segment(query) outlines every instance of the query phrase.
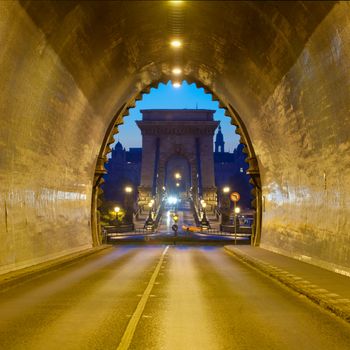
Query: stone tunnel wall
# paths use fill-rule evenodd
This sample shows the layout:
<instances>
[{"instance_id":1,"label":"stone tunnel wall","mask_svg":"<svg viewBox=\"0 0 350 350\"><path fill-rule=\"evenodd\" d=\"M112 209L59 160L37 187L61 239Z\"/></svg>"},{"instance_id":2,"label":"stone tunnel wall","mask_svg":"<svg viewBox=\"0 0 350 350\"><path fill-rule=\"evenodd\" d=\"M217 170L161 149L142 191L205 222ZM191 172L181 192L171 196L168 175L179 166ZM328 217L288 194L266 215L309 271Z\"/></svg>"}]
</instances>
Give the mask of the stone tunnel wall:
<instances>
[{"instance_id":1,"label":"stone tunnel wall","mask_svg":"<svg viewBox=\"0 0 350 350\"><path fill-rule=\"evenodd\" d=\"M262 107L256 120L251 123L252 135L259 156L263 186L263 221L262 246L266 248L345 273L350 273L350 73L350 6L344 2L337 5L316 30L309 40L293 67L284 77L268 100ZM259 125L259 129L254 128L254 122Z\"/></svg>"},{"instance_id":2,"label":"stone tunnel wall","mask_svg":"<svg viewBox=\"0 0 350 350\"><path fill-rule=\"evenodd\" d=\"M19 268L91 247L92 243L90 223L91 188L100 135L91 137L94 131L90 125L91 120L98 119L94 112L55 52L46 44L44 36L31 21L23 9L16 2L0 2L0 76L1 81L0 104L0 239L0 273ZM100 134L105 126L100 122Z\"/></svg>"}]
</instances>

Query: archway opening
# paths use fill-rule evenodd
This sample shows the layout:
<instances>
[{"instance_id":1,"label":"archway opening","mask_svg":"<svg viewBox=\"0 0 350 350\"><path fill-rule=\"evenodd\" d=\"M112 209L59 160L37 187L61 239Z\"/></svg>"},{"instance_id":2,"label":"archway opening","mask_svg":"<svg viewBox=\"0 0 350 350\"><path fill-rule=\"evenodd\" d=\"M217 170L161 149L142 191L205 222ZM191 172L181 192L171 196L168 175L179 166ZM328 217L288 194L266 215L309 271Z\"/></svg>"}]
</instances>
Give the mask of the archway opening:
<instances>
[{"instance_id":1,"label":"archway opening","mask_svg":"<svg viewBox=\"0 0 350 350\"><path fill-rule=\"evenodd\" d=\"M191 189L192 185L191 172L191 165L189 161L183 155L173 154L168 160L166 164L165 171L165 175L164 186L171 197L172 196L176 196L180 198L187 198Z\"/></svg>"},{"instance_id":2,"label":"archway opening","mask_svg":"<svg viewBox=\"0 0 350 350\"><path fill-rule=\"evenodd\" d=\"M230 153L242 154L236 158L244 161L239 165L236 171L236 175L249 175L252 188L252 194L245 198L245 203L248 203L247 209L254 209L254 217L252 230L253 234L252 240L253 244L259 244L261 221L261 201L260 178L254 151L246 129L241 119L238 114L231 105L222 103L217 96L200 83L196 83L196 88L204 88L205 94L218 104L216 109L222 108L225 116L230 118L226 118L234 127L226 140L232 141L232 136L239 137L240 146ZM101 232L98 207L101 207L101 202L99 197L102 192L100 188L100 181L105 172L104 165L109 159L108 155L112 149L112 145L116 142L113 136L117 134L121 125L124 124L123 118L128 115L139 103L138 101L142 99L144 92L152 96L151 87L157 88L160 82L156 82L135 96L129 103L125 103L116 114L107 131L103 146L102 145L99 161L95 178L98 190L95 194L95 203L98 205L93 206L93 215L96 218L95 223L96 231L101 237ZM225 146L222 142L216 147L217 143L221 139L217 137L221 130L217 130L216 139L212 144L213 152L217 151L219 157L217 173L220 173L220 164L225 165L222 157L225 152ZM221 191L230 182L227 180L220 182L220 176L216 176L215 183L217 185L218 197L222 195ZM232 186L232 191L237 190L237 179L232 181L232 175L230 179ZM136 196L138 183L134 187ZM246 188L250 190L248 180ZM190 182L193 188L193 178ZM136 212L141 208L134 208ZM198 103L194 106L198 109ZM154 172L154 175L158 176L160 175ZM119 139L122 139L122 133Z\"/></svg>"}]
</instances>

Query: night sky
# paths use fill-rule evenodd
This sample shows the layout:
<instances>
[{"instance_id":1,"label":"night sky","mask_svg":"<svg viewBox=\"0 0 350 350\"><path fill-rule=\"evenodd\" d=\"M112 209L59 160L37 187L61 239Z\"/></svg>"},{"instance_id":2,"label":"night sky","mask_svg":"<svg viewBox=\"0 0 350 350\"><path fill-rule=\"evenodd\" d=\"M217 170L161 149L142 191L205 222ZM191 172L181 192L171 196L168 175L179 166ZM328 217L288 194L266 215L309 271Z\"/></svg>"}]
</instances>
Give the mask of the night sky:
<instances>
[{"instance_id":1,"label":"night sky","mask_svg":"<svg viewBox=\"0 0 350 350\"><path fill-rule=\"evenodd\" d=\"M185 81L180 88L174 88L169 81L167 85L161 83L157 89L152 88L150 94L144 94L142 100L137 102L136 107L130 110L130 115L124 118L124 124L119 127L120 133L115 138L121 142L123 146L127 149L131 147L141 147L142 140L140 131L134 120L141 120L142 116L139 110L146 109L197 109L210 109L215 110L214 119L220 121L225 143L225 151L232 151L239 143L239 136L234 133L235 128L230 123L230 119L224 115L224 110L218 108L218 102L211 100L211 95L205 93L203 88L198 88L193 84L189 84Z\"/></svg>"}]
</instances>

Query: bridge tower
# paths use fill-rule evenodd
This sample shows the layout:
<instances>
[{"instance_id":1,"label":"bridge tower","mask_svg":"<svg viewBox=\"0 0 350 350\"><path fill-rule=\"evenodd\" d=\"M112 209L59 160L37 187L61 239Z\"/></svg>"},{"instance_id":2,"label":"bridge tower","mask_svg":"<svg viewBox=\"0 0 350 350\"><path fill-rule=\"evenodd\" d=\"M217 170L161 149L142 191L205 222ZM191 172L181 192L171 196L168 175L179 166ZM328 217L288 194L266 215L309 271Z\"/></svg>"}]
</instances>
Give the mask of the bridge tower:
<instances>
[{"instance_id":1,"label":"bridge tower","mask_svg":"<svg viewBox=\"0 0 350 350\"><path fill-rule=\"evenodd\" d=\"M141 110L142 120L136 122L142 133L142 145L143 151L141 171L141 180L138 203L140 207L145 207L154 196L158 201L169 181L168 164L172 158L184 158L189 166L189 179L191 194L195 202L202 198L206 201L208 210L213 210L217 203L217 190L215 186L213 150L213 139L214 133L219 123L213 119L214 110L200 109L152 109L148 110Z\"/></svg>"}]
</instances>

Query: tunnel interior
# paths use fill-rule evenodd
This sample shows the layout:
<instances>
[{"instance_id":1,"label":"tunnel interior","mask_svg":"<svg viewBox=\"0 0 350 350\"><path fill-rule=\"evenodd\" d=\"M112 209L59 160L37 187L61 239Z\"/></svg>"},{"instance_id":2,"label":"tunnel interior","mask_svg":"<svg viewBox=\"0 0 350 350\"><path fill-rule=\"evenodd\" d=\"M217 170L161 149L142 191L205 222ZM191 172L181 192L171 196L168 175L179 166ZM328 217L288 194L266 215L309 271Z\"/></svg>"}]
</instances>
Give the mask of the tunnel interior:
<instances>
[{"instance_id":1,"label":"tunnel interior","mask_svg":"<svg viewBox=\"0 0 350 350\"><path fill-rule=\"evenodd\" d=\"M0 2L0 80L3 88L0 97L1 114L0 143L0 233L3 244L0 249L0 272L11 271L86 249L100 243L97 227L99 185L104 169L104 159L118 126L138 99L158 83L174 78L171 71L174 66L181 66L183 71L181 79L197 83L213 95L231 118L246 146L250 174L257 190L262 225L258 243L262 247L346 274L350 273L350 224L349 220L350 148L349 128L350 92L349 62L350 50L350 5L346 2L313 1L269 2L185 1L181 2L45 1L24 1ZM183 41L182 48L175 49L168 44L174 37Z\"/></svg>"}]
</instances>

